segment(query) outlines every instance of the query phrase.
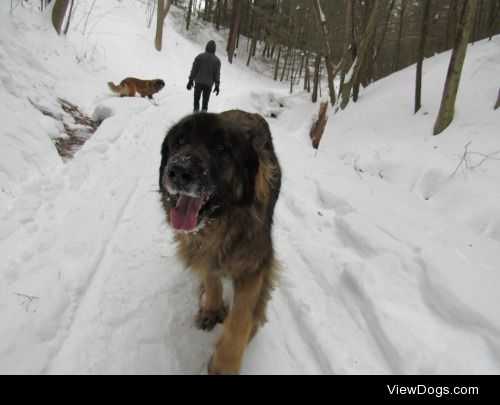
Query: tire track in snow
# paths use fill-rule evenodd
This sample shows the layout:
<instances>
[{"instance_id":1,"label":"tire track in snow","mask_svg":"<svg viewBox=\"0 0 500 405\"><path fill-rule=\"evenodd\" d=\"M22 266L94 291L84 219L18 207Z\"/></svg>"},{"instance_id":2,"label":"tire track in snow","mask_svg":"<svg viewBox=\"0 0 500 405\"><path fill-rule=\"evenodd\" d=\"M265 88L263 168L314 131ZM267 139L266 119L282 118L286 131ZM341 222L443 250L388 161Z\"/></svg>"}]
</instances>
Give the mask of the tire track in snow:
<instances>
[{"instance_id":1,"label":"tire track in snow","mask_svg":"<svg viewBox=\"0 0 500 405\"><path fill-rule=\"evenodd\" d=\"M305 205L311 207L317 206L322 212L318 218L313 214L302 211L296 199L285 195L283 207L289 211L285 217L297 220L295 226L300 228L302 221L309 225L315 224L308 233L310 239L307 240L291 231L293 227L289 224L283 225L284 230L289 233L288 242L293 245L294 259L287 258L289 262L309 272L309 286L302 284L300 288L310 297L323 296L325 301L321 303L313 298L310 304L318 317L318 322L308 319L301 307L301 300L293 289L286 287L282 289L287 297L289 309L295 317L297 328L305 342L309 345L318 365L324 373L332 373L334 369L332 363L339 355L335 349L335 344L322 346L322 337L329 329L324 330L324 326L332 327L337 323L358 329L365 344L370 345L373 339L380 355L393 374L403 372L401 356L386 332L377 313L371 309L374 304L358 282L356 273L346 273L345 265L352 263L364 263L384 252L383 246L398 244L398 242L367 221L345 200L330 194L317 182L314 186L317 199ZM323 232L331 233L335 242L332 247L321 246L321 236ZM329 319L325 311L338 316L336 320ZM348 309L354 304L360 313L354 313ZM359 314L364 321L365 331L359 322ZM367 235L359 234L358 228L368 231ZM318 262L319 256L326 259ZM367 361L377 361L374 357ZM344 341L339 336L339 343ZM327 251L331 252L328 258Z\"/></svg>"},{"instance_id":2,"label":"tire track in snow","mask_svg":"<svg viewBox=\"0 0 500 405\"><path fill-rule=\"evenodd\" d=\"M315 362L320 373L325 374L334 374L334 370L328 356L328 349L324 347L319 337L316 332L317 329L312 326L305 312L308 312L309 305L297 296L295 292L295 287L291 278L293 274L289 276L289 280L287 280L286 270L283 270L282 275L283 279L278 290L282 293L282 300L284 303L280 308L286 308L294 322L295 326L295 330ZM319 274L308 258L302 251L303 247L303 243L296 238L291 230L293 227L283 218L295 218L299 221L304 219L305 213L289 194L283 193L282 197L282 204L280 204L277 221L277 228L281 228L286 236L282 239L285 239L295 247L293 250L295 255L293 259L289 256L285 261L291 264L286 266L289 268L301 268L303 271L312 270L315 288L318 288L325 295L330 283L324 284L325 279L323 275ZM295 224L297 228L301 224ZM285 215L282 214L285 209Z\"/></svg>"},{"instance_id":3,"label":"tire track in snow","mask_svg":"<svg viewBox=\"0 0 500 405\"><path fill-rule=\"evenodd\" d=\"M362 317L383 358L386 362L393 374L401 374L403 371L401 357L395 346L390 340L383 328L376 311L372 308L376 308L369 296L359 283L355 275L345 269L341 281L344 287L343 289L347 295L353 298L351 301L357 306Z\"/></svg>"},{"instance_id":4,"label":"tire track in snow","mask_svg":"<svg viewBox=\"0 0 500 405\"><path fill-rule=\"evenodd\" d=\"M481 314L468 307L456 297L453 294L445 285L436 280L432 280L429 265L425 263L421 257L415 259L421 270L419 277L419 287L423 300L431 312L446 323L464 332L473 332L483 340L488 348L492 357L495 361L498 367L500 367L500 330L491 322Z\"/></svg>"},{"instance_id":5,"label":"tire track in snow","mask_svg":"<svg viewBox=\"0 0 500 405\"><path fill-rule=\"evenodd\" d=\"M137 185L139 181L138 178L135 183L135 187L133 187L127 198L121 206L115 221L115 225L106 239L104 244L96 260L95 264L91 265L93 270L88 274L84 289L72 304L74 307L74 311L72 315L70 324L66 329L66 334L65 338L61 343L57 351L50 358L46 367L42 372L42 374L50 373L51 364L59 354L63 348L66 342L70 337L72 333L74 325L79 315L93 284L102 262L108 252L109 247L124 215L133 198L137 193Z\"/></svg>"}]
</instances>

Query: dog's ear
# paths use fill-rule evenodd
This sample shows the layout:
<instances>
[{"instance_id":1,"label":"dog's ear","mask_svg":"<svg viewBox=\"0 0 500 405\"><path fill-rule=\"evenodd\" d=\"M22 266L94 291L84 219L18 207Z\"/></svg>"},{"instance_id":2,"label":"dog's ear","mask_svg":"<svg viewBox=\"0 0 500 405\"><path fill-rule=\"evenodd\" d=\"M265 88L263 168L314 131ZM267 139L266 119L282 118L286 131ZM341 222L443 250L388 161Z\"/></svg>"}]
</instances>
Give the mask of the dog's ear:
<instances>
[{"instance_id":1,"label":"dog's ear","mask_svg":"<svg viewBox=\"0 0 500 405\"><path fill-rule=\"evenodd\" d=\"M242 192L242 201L244 204L248 204L252 202L256 194L256 181L257 175L259 168L259 157L256 151L248 140L245 140L246 147L244 148L243 155L241 162L242 183L243 187Z\"/></svg>"},{"instance_id":2,"label":"dog's ear","mask_svg":"<svg viewBox=\"0 0 500 405\"><path fill-rule=\"evenodd\" d=\"M268 201L278 168L272 157L274 154L274 150L269 126L266 120L259 115L255 114L254 117L256 123L249 135L252 146L258 157L258 169L255 178L255 197L258 202L263 203Z\"/></svg>"},{"instance_id":3,"label":"dog's ear","mask_svg":"<svg viewBox=\"0 0 500 405\"><path fill-rule=\"evenodd\" d=\"M278 170L277 166L273 161L274 152L269 125L265 119L258 114L251 114L236 110L231 110L222 114L232 130L238 132L241 138L245 140L245 144L243 156L238 160L242 165L239 167L240 173L243 173L243 190L238 191L237 195L243 195L243 202L248 203L255 201L264 204L269 200L273 182Z\"/></svg>"}]
</instances>

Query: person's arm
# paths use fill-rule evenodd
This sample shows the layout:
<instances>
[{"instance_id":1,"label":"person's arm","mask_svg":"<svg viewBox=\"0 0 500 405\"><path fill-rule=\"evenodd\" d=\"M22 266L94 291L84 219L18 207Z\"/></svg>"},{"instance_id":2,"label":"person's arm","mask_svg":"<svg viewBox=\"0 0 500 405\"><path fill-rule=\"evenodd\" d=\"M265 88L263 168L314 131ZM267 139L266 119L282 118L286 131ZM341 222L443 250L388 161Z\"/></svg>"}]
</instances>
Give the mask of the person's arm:
<instances>
[{"instance_id":1,"label":"person's arm","mask_svg":"<svg viewBox=\"0 0 500 405\"><path fill-rule=\"evenodd\" d=\"M198 72L200 67L199 56L197 56L194 60L189 78L190 81L194 80L194 78Z\"/></svg>"},{"instance_id":2,"label":"person's arm","mask_svg":"<svg viewBox=\"0 0 500 405\"><path fill-rule=\"evenodd\" d=\"M214 82L217 88L220 84L220 75L221 63L219 59L217 57L216 63L216 67L214 71Z\"/></svg>"}]
</instances>

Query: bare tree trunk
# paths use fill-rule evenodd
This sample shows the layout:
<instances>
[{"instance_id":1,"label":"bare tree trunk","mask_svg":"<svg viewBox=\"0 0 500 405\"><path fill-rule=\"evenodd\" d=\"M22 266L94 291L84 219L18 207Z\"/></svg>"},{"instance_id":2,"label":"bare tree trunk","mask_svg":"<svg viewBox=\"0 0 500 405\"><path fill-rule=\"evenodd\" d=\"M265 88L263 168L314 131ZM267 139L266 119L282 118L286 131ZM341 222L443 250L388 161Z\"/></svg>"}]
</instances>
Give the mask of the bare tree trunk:
<instances>
[{"instance_id":1,"label":"bare tree trunk","mask_svg":"<svg viewBox=\"0 0 500 405\"><path fill-rule=\"evenodd\" d=\"M70 8L66 24L64 31L64 35L67 35L69 28L70 22L72 18L74 7L74 0L71 0L70 4Z\"/></svg>"},{"instance_id":2,"label":"bare tree trunk","mask_svg":"<svg viewBox=\"0 0 500 405\"><path fill-rule=\"evenodd\" d=\"M450 43L450 37L455 39L455 34L457 10L457 2L454 0L452 0L449 6L447 25L446 36L445 49L449 49L451 48Z\"/></svg>"},{"instance_id":3,"label":"bare tree trunk","mask_svg":"<svg viewBox=\"0 0 500 405\"><path fill-rule=\"evenodd\" d=\"M346 7L344 37L344 45L342 57L341 68L341 74L339 88L339 100L343 92L345 78L348 72L351 68L354 61L354 59L350 57L351 53L349 51L354 42L353 33L353 0L346 0Z\"/></svg>"},{"instance_id":4,"label":"bare tree trunk","mask_svg":"<svg viewBox=\"0 0 500 405\"><path fill-rule=\"evenodd\" d=\"M62 26L64 19L69 4L69 0L56 0L55 3L54 7L52 11L52 23L55 29L59 36L61 33Z\"/></svg>"},{"instance_id":5,"label":"bare tree trunk","mask_svg":"<svg viewBox=\"0 0 500 405\"><path fill-rule=\"evenodd\" d=\"M250 25L251 39L251 43L250 48L248 53L248 57L246 65L249 66L252 56L254 56L256 47L257 39L258 35L259 23L257 20L255 13L255 8L252 13L251 23Z\"/></svg>"},{"instance_id":6,"label":"bare tree trunk","mask_svg":"<svg viewBox=\"0 0 500 405\"><path fill-rule=\"evenodd\" d=\"M430 6L431 2L430 0L424 0L423 11L421 26L421 34L419 48L418 53L418 57L416 73L416 79L415 102L415 107L414 112L416 113L421 107L421 96L422 74L423 61L424 57L427 34L428 30Z\"/></svg>"},{"instance_id":7,"label":"bare tree trunk","mask_svg":"<svg viewBox=\"0 0 500 405\"><path fill-rule=\"evenodd\" d=\"M403 28L404 15L406 6L406 0L402 0L401 5L400 25L399 26L399 34L397 42L396 55L395 60L396 58L395 64L396 62L396 71L399 70L400 66L400 62L401 44Z\"/></svg>"},{"instance_id":8,"label":"bare tree trunk","mask_svg":"<svg viewBox=\"0 0 500 405\"><path fill-rule=\"evenodd\" d=\"M204 21L209 21L212 7L212 0L205 0L205 8L203 18Z\"/></svg>"},{"instance_id":9,"label":"bare tree trunk","mask_svg":"<svg viewBox=\"0 0 500 405\"><path fill-rule=\"evenodd\" d=\"M228 0L224 0L223 7L223 20L226 24L228 20Z\"/></svg>"},{"instance_id":10,"label":"bare tree trunk","mask_svg":"<svg viewBox=\"0 0 500 405\"><path fill-rule=\"evenodd\" d=\"M331 48L329 35L325 17L318 0L312 0L314 13L316 22L321 28L324 38L322 42L324 43L326 52L325 57L325 63L327 71L328 81L328 85L330 97L330 101L333 106L336 101L336 94L334 85L333 62L333 53Z\"/></svg>"},{"instance_id":11,"label":"bare tree trunk","mask_svg":"<svg viewBox=\"0 0 500 405\"><path fill-rule=\"evenodd\" d=\"M478 4L478 0L468 0L461 14L459 29L456 38L448 70L439 113L434 126L434 135L439 134L447 128L453 119L455 102L461 75L462 68L466 53L468 43L471 33Z\"/></svg>"},{"instance_id":12,"label":"bare tree trunk","mask_svg":"<svg viewBox=\"0 0 500 405\"><path fill-rule=\"evenodd\" d=\"M217 0L216 3L215 18L216 30L220 30L221 9L221 0Z\"/></svg>"},{"instance_id":13,"label":"bare tree trunk","mask_svg":"<svg viewBox=\"0 0 500 405\"><path fill-rule=\"evenodd\" d=\"M312 101L313 103L317 102L318 97L319 79L321 60L321 52L322 46L320 42L317 52L314 65L313 86Z\"/></svg>"},{"instance_id":14,"label":"bare tree trunk","mask_svg":"<svg viewBox=\"0 0 500 405\"><path fill-rule=\"evenodd\" d=\"M492 9L491 16L491 20L490 22L488 32L489 40L491 40L495 30L495 26L499 18L500 10L500 1L498 0L497 0L494 5L492 3L491 8Z\"/></svg>"},{"instance_id":15,"label":"bare tree trunk","mask_svg":"<svg viewBox=\"0 0 500 405\"><path fill-rule=\"evenodd\" d=\"M310 92L310 79L309 60L309 51L307 51L305 59L304 74L304 90Z\"/></svg>"},{"instance_id":16,"label":"bare tree trunk","mask_svg":"<svg viewBox=\"0 0 500 405\"><path fill-rule=\"evenodd\" d=\"M288 70L287 72L287 76L286 80L288 81L288 80L292 81L294 76L295 65L296 57L296 51L294 48L292 51L292 56L291 61L289 64Z\"/></svg>"},{"instance_id":17,"label":"bare tree trunk","mask_svg":"<svg viewBox=\"0 0 500 405\"><path fill-rule=\"evenodd\" d=\"M186 29L188 32L190 24L192 12L193 0L189 0L189 1L187 12L186 25Z\"/></svg>"},{"instance_id":18,"label":"bare tree trunk","mask_svg":"<svg viewBox=\"0 0 500 405\"><path fill-rule=\"evenodd\" d=\"M393 9L395 4L395 0L391 0L391 2L387 14L385 22L383 26L379 41L374 50L373 65L375 71L374 72L371 78L373 80L377 80L379 76L378 75L378 65L376 62L380 53L381 48L384 43L386 35Z\"/></svg>"},{"instance_id":19,"label":"bare tree trunk","mask_svg":"<svg viewBox=\"0 0 500 405\"><path fill-rule=\"evenodd\" d=\"M288 65L289 58L291 50L291 45L289 45L287 51L286 56L285 54L285 59L281 76L280 80L281 82L284 80L284 76L286 69L286 68Z\"/></svg>"},{"instance_id":20,"label":"bare tree trunk","mask_svg":"<svg viewBox=\"0 0 500 405\"><path fill-rule=\"evenodd\" d=\"M295 77L297 77L297 73L298 73L298 77L296 81L296 84L299 84L302 76L302 73L305 60L305 54L306 53L302 52L300 58L300 64L296 73L295 72Z\"/></svg>"},{"instance_id":21,"label":"bare tree trunk","mask_svg":"<svg viewBox=\"0 0 500 405\"><path fill-rule=\"evenodd\" d=\"M474 23L474 27L472 35L471 34L472 40L473 45L475 43L474 42L480 38L480 28L482 16L482 12L484 7L484 1L483 0L479 0L478 9L476 15L476 17Z\"/></svg>"},{"instance_id":22,"label":"bare tree trunk","mask_svg":"<svg viewBox=\"0 0 500 405\"><path fill-rule=\"evenodd\" d=\"M247 66L249 66L252 55L253 56L256 49L256 47L257 39L254 37L251 42L249 53L247 61Z\"/></svg>"},{"instance_id":23,"label":"bare tree trunk","mask_svg":"<svg viewBox=\"0 0 500 405\"><path fill-rule=\"evenodd\" d=\"M164 22L169 10L173 0L158 0L157 17L157 23L155 41L155 47L159 52L162 49L163 31Z\"/></svg>"},{"instance_id":24,"label":"bare tree trunk","mask_svg":"<svg viewBox=\"0 0 500 405\"><path fill-rule=\"evenodd\" d=\"M239 35L240 23L242 11L242 0L233 0L233 10L232 17L231 26L228 39L228 44L227 49L229 62L232 63L234 54L236 48L237 40Z\"/></svg>"},{"instance_id":25,"label":"bare tree trunk","mask_svg":"<svg viewBox=\"0 0 500 405\"><path fill-rule=\"evenodd\" d=\"M278 50L277 58L275 66L274 80L276 81L278 77L279 68L279 64L281 55L281 45L279 45Z\"/></svg>"},{"instance_id":26,"label":"bare tree trunk","mask_svg":"<svg viewBox=\"0 0 500 405\"><path fill-rule=\"evenodd\" d=\"M365 63L371 63L368 60L368 52L373 48L369 46L373 41L381 8L381 0L374 0L367 26L363 34L363 37L359 48L358 55L350 82L348 90L352 89L353 101L356 102L358 98L362 71L364 67ZM344 104L342 108L346 108ZM343 96L343 102L345 99Z\"/></svg>"}]
</instances>

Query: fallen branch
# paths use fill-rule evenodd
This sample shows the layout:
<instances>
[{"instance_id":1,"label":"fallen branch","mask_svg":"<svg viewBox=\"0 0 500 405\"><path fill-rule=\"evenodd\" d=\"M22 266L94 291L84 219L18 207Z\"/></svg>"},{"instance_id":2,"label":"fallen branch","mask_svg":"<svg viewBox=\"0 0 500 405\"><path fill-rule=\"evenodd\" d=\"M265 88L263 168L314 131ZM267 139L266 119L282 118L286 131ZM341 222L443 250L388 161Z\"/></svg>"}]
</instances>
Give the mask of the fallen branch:
<instances>
[{"instance_id":1,"label":"fallen branch","mask_svg":"<svg viewBox=\"0 0 500 405\"><path fill-rule=\"evenodd\" d=\"M500 150L487 154L479 152L469 151L468 148L472 141L470 141L465 145L465 149L459 163L453 172L450 176L450 178L454 176L461 166L465 163L465 168L472 170L482 165L485 161L489 160L493 160L500 161L500 157L494 156L500 154ZM469 159L471 155L477 155L482 157L483 159L474 165Z\"/></svg>"},{"instance_id":2,"label":"fallen branch","mask_svg":"<svg viewBox=\"0 0 500 405\"><path fill-rule=\"evenodd\" d=\"M468 152L468 147L472 142L473 141L469 141L465 146L465 150L459 163L453 172L450 176L450 178L453 177L461 166L464 161L466 160Z\"/></svg>"},{"instance_id":3,"label":"fallen branch","mask_svg":"<svg viewBox=\"0 0 500 405\"><path fill-rule=\"evenodd\" d=\"M29 308L29 306L34 302L32 301L41 299L39 297L31 296L23 294L17 293L13 293L19 297L23 298L23 302L19 305L23 306L26 305L26 312L28 312Z\"/></svg>"},{"instance_id":4,"label":"fallen branch","mask_svg":"<svg viewBox=\"0 0 500 405\"><path fill-rule=\"evenodd\" d=\"M478 164L471 166L467 166L471 169L474 169L478 167L487 160L495 160L500 161L500 157L492 157L495 155L500 154L500 151L497 151L492 153L486 155L486 154L481 153L477 152L470 152L468 153L472 155L472 154L481 156L484 158Z\"/></svg>"}]
</instances>

